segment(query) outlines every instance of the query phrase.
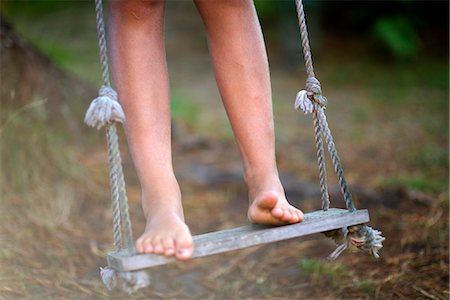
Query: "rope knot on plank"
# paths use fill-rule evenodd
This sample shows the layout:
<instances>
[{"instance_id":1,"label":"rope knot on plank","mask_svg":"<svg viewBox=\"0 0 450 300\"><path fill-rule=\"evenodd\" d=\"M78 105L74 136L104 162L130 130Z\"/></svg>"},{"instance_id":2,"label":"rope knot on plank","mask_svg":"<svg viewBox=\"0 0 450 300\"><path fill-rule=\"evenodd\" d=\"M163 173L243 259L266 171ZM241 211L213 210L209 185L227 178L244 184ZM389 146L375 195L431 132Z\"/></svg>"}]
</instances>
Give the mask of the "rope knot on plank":
<instances>
[{"instance_id":1,"label":"rope knot on plank","mask_svg":"<svg viewBox=\"0 0 450 300\"><path fill-rule=\"evenodd\" d=\"M295 104L295 109L301 109L305 114L312 113L314 109L314 104L318 104L320 107L325 108L327 101L326 97L322 95L321 85L319 81L316 77L312 76L308 76L306 80L306 89L298 92L296 97Z\"/></svg>"},{"instance_id":2,"label":"rope knot on plank","mask_svg":"<svg viewBox=\"0 0 450 300\"><path fill-rule=\"evenodd\" d=\"M85 122L88 126L93 127L100 129L104 126L112 122L116 122L125 123L125 116L122 108L120 104L117 99L117 92L109 86L103 85L99 90L99 96L92 101L86 113L85 118Z\"/></svg>"},{"instance_id":3,"label":"rope knot on plank","mask_svg":"<svg viewBox=\"0 0 450 300\"><path fill-rule=\"evenodd\" d=\"M380 231L374 229L369 226L361 224L359 225L351 226L347 228L343 228L330 231L324 233L326 236L332 238L338 246L328 257L329 260L335 260L344 250L349 249L354 251L358 249L362 251L370 254L376 258L380 258L378 252L382 247L382 243L386 238L382 236Z\"/></svg>"},{"instance_id":4,"label":"rope knot on plank","mask_svg":"<svg viewBox=\"0 0 450 300\"><path fill-rule=\"evenodd\" d=\"M147 272L142 270L138 271L130 272L120 272L113 269L114 268L106 267L104 268L100 268L100 272L102 280L105 285L109 291L113 291L114 289L119 288L129 294L135 293L138 289L149 286L151 281L150 276Z\"/></svg>"}]
</instances>

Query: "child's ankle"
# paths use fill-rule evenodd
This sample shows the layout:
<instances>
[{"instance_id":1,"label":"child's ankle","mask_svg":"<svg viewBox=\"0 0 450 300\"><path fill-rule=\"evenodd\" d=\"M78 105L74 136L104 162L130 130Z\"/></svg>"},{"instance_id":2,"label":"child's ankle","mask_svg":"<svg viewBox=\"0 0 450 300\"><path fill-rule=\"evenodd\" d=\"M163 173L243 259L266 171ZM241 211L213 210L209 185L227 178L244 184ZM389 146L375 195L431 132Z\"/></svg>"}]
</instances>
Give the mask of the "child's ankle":
<instances>
[{"instance_id":1,"label":"child's ankle","mask_svg":"<svg viewBox=\"0 0 450 300\"><path fill-rule=\"evenodd\" d=\"M152 189L148 190L143 188L141 192L141 199L144 215L148 220L150 216L154 216L160 214L165 214L171 212L175 212L182 215L183 210L181 200L181 192L177 183L174 187L168 188L156 189Z\"/></svg>"},{"instance_id":2,"label":"child's ankle","mask_svg":"<svg viewBox=\"0 0 450 300\"><path fill-rule=\"evenodd\" d=\"M256 187L260 186L269 185L275 181L279 181L279 175L277 170L276 168L274 169L269 170L265 170L255 171L257 170L250 171L246 170L244 173L244 180L248 187Z\"/></svg>"}]
</instances>

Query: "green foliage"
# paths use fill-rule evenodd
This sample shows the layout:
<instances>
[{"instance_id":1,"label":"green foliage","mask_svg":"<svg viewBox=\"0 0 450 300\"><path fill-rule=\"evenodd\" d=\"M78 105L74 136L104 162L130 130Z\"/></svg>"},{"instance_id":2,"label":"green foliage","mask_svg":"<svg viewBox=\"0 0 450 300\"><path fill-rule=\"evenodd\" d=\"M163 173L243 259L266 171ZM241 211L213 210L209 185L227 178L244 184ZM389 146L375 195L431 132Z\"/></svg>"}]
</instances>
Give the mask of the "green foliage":
<instances>
[{"instance_id":1,"label":"green foliage","mask_svg":"<svg viewBox=\"0 0 450 300\"><path fill-rule=\"evenodd\" d=\"M425 145L421 148L419 152L415 154L413 160L417 166L422 169L429 169L429 170L446 168L448 173L449 155L448 148L442 147L435 145L430 145Z\"/></svg>"},{"instance_id":2,"label":"green foliage","mask_svg":"<svg viewBox=\"0 0 450 300\"><path fill-rule=\"evenodd\" d=\"M421 45L421 41L410 20L402 16L397 16L393 17L382 17L377 20L374 26L374 34L390 51L396 58L403 59L410 59L417 56Z\"/></svg>"},{"instance_id":3,"label":"green foliage","mask_svg":"<svg viewBox=\"0 0 450 300\"><path fill-rule=\"evenodd\" d=\"M276 6L272 1L256 0L254 2L259 16L262 17L266 17L275 14L276 8Z\"/></svg>"},{"instance_id":4,"label":"green foliage","mask_svg":"<svg viewBox=\"0 0 450 300\"><path fill-rule=\"evenodd\" d=\"M295 11L295 4L290 1L277 1L259 0L254 1L259 17L268 21L276 21L286 16L286 15Z\"/></svg>"},{"instance_id":5,"label":"green foliage","mask_svg":"<svg viewBox=\"0 0 450 300\"><path fill-rule=\"evenodd\" d=\"M435 180L437 179L430 178L423 176L399 176L395 177L388 178L384 180L383 184L389 186L400 186L409 188L413 190L431 193L444 191L448 186L448 178L444 178L440 180Z\"/></svg>"},{"instance_id":6,"label":"green foliage","mask_svg":"<svg viewBox=\"0 0 450 300\"><path fill-rule=\"evenodd\" d=\"M326 262L322 260L316 259L303 258L300 262L300 265L303 271L314 281L325 281L330 282L333 286L337 287L342 280L347 280L353 276L353 271L349 270L343 265L339 263L332 263Z\"/></svg>"},{"instance_id":7,"label":"green foliage","mask_svg":"<svg viewBox=\"0 0 450 300\"><path fill-rule=\"evenodd\" d=\"M94 4L89 1L66 0L62 1L48 0L41 0L37 1L33 0L23 0L19 1L7 0L1 2L0 8L2 13L8 16L21 16L29 18L51 17L53 15L58 12L65 11L68 9L73 10L82 7L88 7Z\"/></svg>"},{"instance_id":8,"label":"green foliage","mask_svg":"<svg viewBox=\"0 0 450 300\"><path fill-rule=\"evenodd\" d=\"M174 93L171 97L171 113L174 119L179 120L185 122L190 125L194 125L198 120L199 112L199 108L191 101L182 96Z\"/></svg>"},{"instance_id":9,"label":"green foliage","mask_svg":"<svg viewBox=\"0 0 450 300\"><path fill-rule=\"evenodd\" d=\"M75 74L92 82L98 83L100 76L100 67L98 61L98 51L95 22L94 9L94 4L90 1L35 1L26 0L22 1L0 1L1 12L8 22L12 23L14 29L22 35L25 39L51 59L58 67Z\"/></svg>"},{"instance_id":10,"label":"green foliage","mask_svg":"<svg viewBox=\"0 0 450 300\"><path fill-rule=\"evenodd\" d=\"M364 292L367 295L374 298L376 290L376 285L373 281L368 279L369 280L362 280L356 283L357 287L357 288Z\"/></svg>"}]
</instances>

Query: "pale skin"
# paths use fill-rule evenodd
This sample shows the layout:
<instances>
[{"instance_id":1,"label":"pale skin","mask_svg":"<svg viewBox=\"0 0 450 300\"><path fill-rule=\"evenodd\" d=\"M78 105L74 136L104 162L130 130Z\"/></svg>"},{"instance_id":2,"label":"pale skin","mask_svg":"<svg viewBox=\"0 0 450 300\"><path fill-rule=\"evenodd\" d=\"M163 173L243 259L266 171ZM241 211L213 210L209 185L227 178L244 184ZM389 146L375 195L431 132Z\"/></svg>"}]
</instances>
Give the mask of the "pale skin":
<instances>
[{"instance_id":1,"label":"pale skin","mask_svg":"<svg viewBox=\"0 0 450 300\"><path fill-rule=\"evenodd\" d=\"M165 54L163 29L165 1L146 1L124 0L109 2L110 25L109 44L112 62L113 80L126 116L125 129L130 150L141 185L143 210L147 221L144 233L136 241L137 253L152 253L175 257L181 260L191 258L193 250L192 236L184 220L180 189L174 174L172 163L170 128L170 101L168 73ZM275 157L274 129L268 61L261 29L252 0L196 0L195 4L202 18L206 28L209 48L220 93L237 142L244 166L244 177L248 190L249 200L248 217L251 222L270 225L280 225L297 223L303 221L303 212L288 203L279 177Z\"/></svg>"}]
</instances>

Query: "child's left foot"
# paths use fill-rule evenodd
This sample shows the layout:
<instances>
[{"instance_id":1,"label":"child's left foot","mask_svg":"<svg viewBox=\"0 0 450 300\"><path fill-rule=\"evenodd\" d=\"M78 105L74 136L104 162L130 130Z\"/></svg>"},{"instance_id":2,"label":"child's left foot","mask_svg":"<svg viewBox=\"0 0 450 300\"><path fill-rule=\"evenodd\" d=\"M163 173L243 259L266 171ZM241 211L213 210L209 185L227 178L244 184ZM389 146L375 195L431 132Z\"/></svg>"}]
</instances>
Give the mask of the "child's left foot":
<instances>
[{"instance_id":1,"label":"child's left foot","mask_svg":"<svg viewBox=\"0 0 450 300\"><path fill-rule=\"evenodd\" d=\"M272 183L254 188L249 184L249 189L250 205L248 211L248 217L251 222L259 224L272 225L281 225L298 223L302 221L304 217L302 211L289 204L285 196L283 187L277 177Z\"/></svg>"}]
</instances>

